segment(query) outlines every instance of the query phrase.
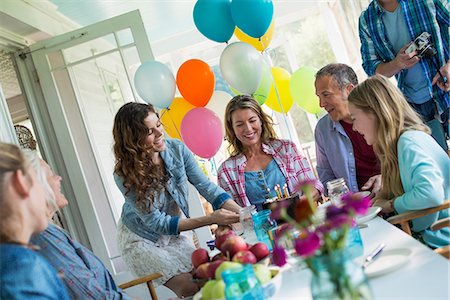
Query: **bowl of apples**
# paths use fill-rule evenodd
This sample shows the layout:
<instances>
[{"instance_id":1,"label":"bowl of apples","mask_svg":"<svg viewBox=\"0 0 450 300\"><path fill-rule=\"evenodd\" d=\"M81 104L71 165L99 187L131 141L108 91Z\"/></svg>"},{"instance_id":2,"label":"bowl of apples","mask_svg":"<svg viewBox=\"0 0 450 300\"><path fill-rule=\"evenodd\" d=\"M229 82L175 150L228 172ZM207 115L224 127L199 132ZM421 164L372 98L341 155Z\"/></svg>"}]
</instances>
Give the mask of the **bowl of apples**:
<instances>
[{"instance_id":1,"label":"bowl of apples","mask_svg":"<svg viewBox=\"0 0 450 300\"><path fill-rule=\"evenodd\" d=\"M216 234L215 247L221 252L210 258L208 250L202 248L196 249L192 254L192 262L195 270L194 275L194 280L197 281L202 288L194 297L195 300L214 300L225 299L224 293L225 285L221 276L222 272L226 270L239 267L243 264L252 264L256 276L263 287L266 298L273 297L281 286L281 273L279 268L268 266L270 259L268 246L260 242L253 245L248 244L231 230Z\"/></svg>"}]
</instances>

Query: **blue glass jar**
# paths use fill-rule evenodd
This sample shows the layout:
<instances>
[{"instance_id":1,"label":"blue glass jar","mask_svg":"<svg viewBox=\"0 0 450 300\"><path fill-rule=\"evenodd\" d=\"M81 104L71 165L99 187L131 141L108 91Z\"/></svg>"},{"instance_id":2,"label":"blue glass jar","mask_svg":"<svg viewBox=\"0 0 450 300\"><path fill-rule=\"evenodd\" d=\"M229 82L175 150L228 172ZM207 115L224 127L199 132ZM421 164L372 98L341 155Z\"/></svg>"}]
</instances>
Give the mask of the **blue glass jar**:
<instances>
[{"instance_id":1,"label":"blue glass jar","mask_svg":"<svg viewBox=\"0 0 450 300\"><path fill-rule=\"evenodd\" d=\"M313 300L327 300L331 299L342 300L373 300L372 291L366 276L361 266L356 264L349 258L347 249L336 250L327 255L314 256L311 259L310 267L312 271L311 290Z\"/></svg>"},{"instance_id":2,"label":"blue glass jar","mask_svg":"<svg viewBox=\"0 0 450 300\"><path fill-rule=\"evenodd\" d=\"M257 240L266 244L270 252L272 249L272 244L271 240L269 236L269 231L276 228L278 226L277 225L276 221L271 219L270 216L271 211L269 210L263 210L253 215L253 218L254 230L256 234Z\"/></svg>"},{"instance_id":3,"label":"blue glass jar","mask_svg":"<svg viewBox=\"0 0 450 300\"><path fill-rule=\"evenodd\" d=\"M358 257L363 255L364 251L363 244L360 232L358 225L354 225L356 226L351 227L348 232L346 249L347 249L348 255L350 259L354 259Z\"/></svg>"},{"instance_id":4,"label":"blue glass jar","mask_svg":"<svg viewBox=\"0 0 450 300\"><path fill-rule=\"evenodd\" d=\"M247 264L240 267L226 270L222 273L222 277L225 283L225 298L228 300L246 300L261 299L265 299L264 291L261 285L254 272L252 265Z\"/></svg>"}]
</instances>

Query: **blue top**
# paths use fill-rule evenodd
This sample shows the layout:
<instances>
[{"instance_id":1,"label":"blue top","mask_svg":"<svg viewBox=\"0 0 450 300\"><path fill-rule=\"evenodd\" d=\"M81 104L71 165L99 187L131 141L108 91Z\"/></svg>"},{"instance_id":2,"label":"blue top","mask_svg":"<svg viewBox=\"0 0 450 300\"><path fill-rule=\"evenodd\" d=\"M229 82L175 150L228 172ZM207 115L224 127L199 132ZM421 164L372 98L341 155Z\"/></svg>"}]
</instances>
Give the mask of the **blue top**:
<instances>
[{"instance_id":1,"label":"blue top","mask_svg":"<svg viewBox=\"0 0 450 300\"><path fill-rule=\"evenodd\" d=\"M279 167L273 158L264 170L254 171L247 171L244 173L245 177L245 186L246 194L251 204L255 205L258 211L262 210L262 205L266 200L277 196L274 187L277 184L279 184L281 188L286 184L286 179L282 173Z\"/></svg>"},{"instance_id":2,"label":"blue top","mask_svg":"<svg viewBox=\"0 0 450 300\"><path fill-rule=\"evenodd\" d=\"M407 26L406 25L402 7L399 5L394 12L385 11L385 12L382 16L383 24L385 25L387 37L393 48L396 54L397 52L411 41ZM421 68L420 64L416 64L412 68L405 70L405 82L404 93L407 99L412 103L421 104L431 99L430 93L429 93L427 80Z\"/></svg>"},{"instance_id":3,"label":"blue top","mask_svg":"<svg viewBox=\"0 0 450 300\"><path fill-rule=\"evenodd\" d=\"M356 173L356 165L352 143L341 124L332 120L328 114L327 114L319 120L315 130L315 137L317 164L316 168L320 180L325 187L327 182L338 178L344 178L345 181L349 189L353 192L358 192L358 185ZM324 190L327 195L327 192L325 188Z\"/></svg>"},{"instance_id":4,"label":"blue top","mask_svg":"<svg viewBox=\"0 0 450 300\"><path fill-rule=\"evenodd\" d=\"M126 190L123 184L123 179L114 173L115 182L125 198L125 203L122 210L122 222L134 233L155 243L161 235L178 235L179 231L178 227L181 209L185 216L189 218L188 195L188 182L192 184L205 199L212 204L213 208L217 209L221 207L225 201L231 198L224 190L213 183L208 179L202 171L193 155L181 141L174 139L166 139L166 149L160 153L162 159L164 163L168 179L166 186L166 192L160 194L151 207L149 212L143 213L136 205L136 196L134 191L132 190L125 196ZM173 210L175 204L179 209Z\"/></svg>"},{"instance_id":5,"label":"blue top","mask_svg":"<svg viewBox=\"0 0 450 300\"><path fill-rule=\"evenodd\" d=\"M431 34L431 39L437 51L437 55L434 58L438 66L443 66L450 58L449 32L450 20L450 5L448 0L398 0L402 10L409 35L410 42L425 31ZM386 29L383 23L382 17L385 11L379 4L377 0L372 0L367 9L361 15L359 19L359 33L361 44L361 53L364 69L369 76L374 75L379 64L383 62L388 62L394 59L396 53L388 39L386 33ZM436 68L429 59L421 59L418 64L421 68L426 78L429 96L430 100L435 94L440 112L444 111L449 105L449 94L439 89L437 85L432 86L431 81L437 72ZM395 75L397 79L399 88L405 93L405 80L406 72L402 71Z\"/></svg>"},{"instance_id":6,"label":"blue top","mask_svg":"<svg viewBox=\"0 0 450 300\"><path fill-rule=\"evenodd\" d=\"M45 231L32 237L31 243L40 247L39 253L60 273L64 275L62 279L67 288L72 299L108 299L113 300L126 299L130 299L121 289L117 288L111 275L102 262L88 249L68 236L63 230L54 224L50 224Z\"/></svg>"},{"instance_id":7,"label":"blue top","mask_svg":"<svg viewBox=\"0 0 450 300\"><path fill-rule=\"evenodd\" d=\"M70 299L67 293L64 285L58 277L55 271L47 261L34 251L19 245L13 244L0 244L0 299L48 299L61 300Z\"/></svg>"},{"instance_id":8,"label":"blue top","mask_svg":"<svg viewBox=\"0 0 450 300\"><path fill-rule=\"evenodd\" d=\"M442 204L445 200L450 198L450 158L431 136L421 131L407 131L400 136L397 146L398 150L398 158L401 180L404 190L404 194L394 199L394 208L399 213L433 207ZM450 241L450 229L446 227L437 231L433 231L429 229L433 222L445 218L449 217L449 208L436 213L416 219L412 221L413 225L412 230L416 232L420 232L425 242L433 247L438 247L449 245Z\"/></svg>"}]
</instances>

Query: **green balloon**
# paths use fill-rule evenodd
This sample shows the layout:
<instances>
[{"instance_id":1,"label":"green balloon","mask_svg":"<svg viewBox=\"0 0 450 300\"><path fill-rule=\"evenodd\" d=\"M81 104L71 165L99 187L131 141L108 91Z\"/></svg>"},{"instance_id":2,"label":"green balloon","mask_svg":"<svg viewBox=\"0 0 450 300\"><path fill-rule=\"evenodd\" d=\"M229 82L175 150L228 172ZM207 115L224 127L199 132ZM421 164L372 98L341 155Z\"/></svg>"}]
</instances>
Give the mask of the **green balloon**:
<instances>
[{"instance_id":1,"label":"green balloon","mask_svg":"<svg viewBox=\"0 0 450 300\"><path fill-rule=\"evenodd\" d=\"M303 67L294 72L291 78L290 85L290 89L292 97L299 107L312 114L318 114L321 110L319 99L315 93L315 75L318 69L306 66L308 67Z\"/></svg>"}]
</instances>

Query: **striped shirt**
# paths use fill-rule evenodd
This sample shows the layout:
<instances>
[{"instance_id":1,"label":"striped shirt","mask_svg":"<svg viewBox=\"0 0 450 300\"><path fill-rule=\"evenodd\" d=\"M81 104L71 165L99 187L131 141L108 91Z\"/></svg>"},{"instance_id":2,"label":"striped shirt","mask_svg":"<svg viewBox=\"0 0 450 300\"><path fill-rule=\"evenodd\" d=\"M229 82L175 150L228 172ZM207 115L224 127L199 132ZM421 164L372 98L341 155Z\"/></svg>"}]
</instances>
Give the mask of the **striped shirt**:
<instances>
[{"instance_id":1,"label":"striped shirt","mask_svg":"<svg viewBox=\"0 0 450 300\"><path fill-rule=\"evenodd\" d=\"M450 4L448 0L398 0L403 10L406 24L412 41L423 32L428 32L431 36L431 40L438 53L432 58L440 67L446 64L450 59L449 37L450 35ZM359 21L359 32L361 43L361 52L364 69L369 76L374 75L379 64L385 62L390 62L397 56L388 40L382 18L384 11L377 0L373 0L365 11L361 15ZM431 81L438 71L429 58L423 58L419 62L428 83L430 98L440 99L438 101L441 111L449 107L449 95L438 88L437 85L432 86ZM399 88L404 92L405 86L405 72L402 71L395 75L397 79Z\"/></svg>"},{"instance_id":2,"label":"striped shirt","mask_svg":"<svg viewBox=\"0 0 450 300\"><path fill-rule=\"evenodd\" d=\"M298 183L304 180L311 180L316 179L306 158L299 153L296 146L292 141L279 139L273 139L266 144L262 144L262 149L264 153L272 156L286 179L287 186L291 192L296 192L295 188ZM245 154L239 154L229 158L223 162L218 171L218 184L233 197L234 201L243 207L251 205L245 191L245 169L247 162ZM323 185L317 180L315 187L321 192L323 192Z\"/></svg>"}]
</instances>

